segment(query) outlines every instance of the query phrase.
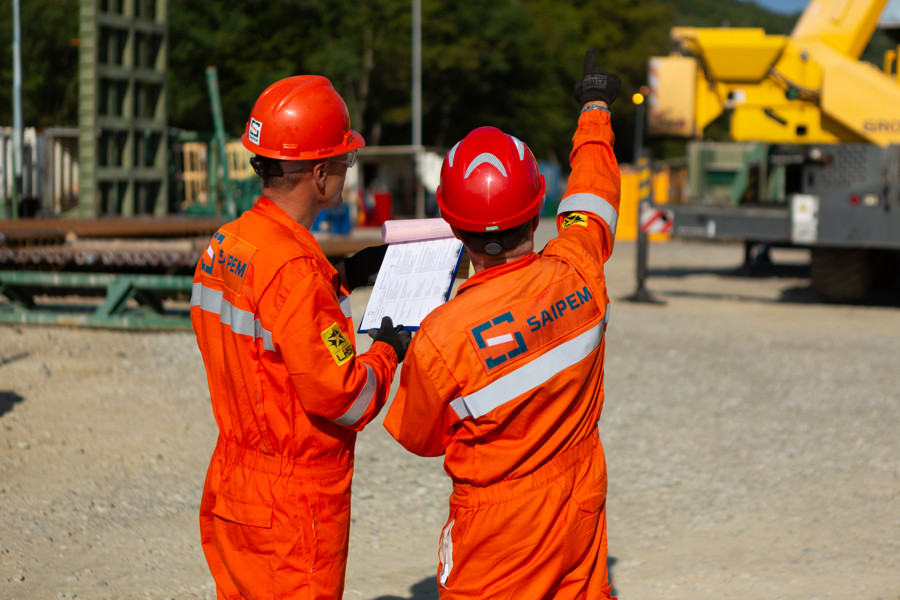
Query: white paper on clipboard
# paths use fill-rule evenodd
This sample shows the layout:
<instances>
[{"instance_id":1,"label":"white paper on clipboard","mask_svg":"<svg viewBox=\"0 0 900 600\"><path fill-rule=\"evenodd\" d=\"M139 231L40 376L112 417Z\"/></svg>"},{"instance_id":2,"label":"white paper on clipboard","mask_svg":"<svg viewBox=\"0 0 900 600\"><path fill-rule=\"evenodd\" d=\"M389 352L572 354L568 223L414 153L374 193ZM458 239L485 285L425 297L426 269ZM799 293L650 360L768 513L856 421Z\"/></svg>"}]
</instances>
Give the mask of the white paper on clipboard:
<instances>
[{"instance_id":1,"label":"white paper on clipboard","mask_svg":"<svg viewBox=\"0 0 900 600\"><path fill-rule=\"evenodd\" d=\"M360 334L372 328L380 328L382 316L389 316L395 325L403 325L405 330L417 330L424 317L435 308L447 301L459 266L463 251L463 244L453 236L444 238L391 243L388 247L359 327Z\"/></svg>"}]
</instances>

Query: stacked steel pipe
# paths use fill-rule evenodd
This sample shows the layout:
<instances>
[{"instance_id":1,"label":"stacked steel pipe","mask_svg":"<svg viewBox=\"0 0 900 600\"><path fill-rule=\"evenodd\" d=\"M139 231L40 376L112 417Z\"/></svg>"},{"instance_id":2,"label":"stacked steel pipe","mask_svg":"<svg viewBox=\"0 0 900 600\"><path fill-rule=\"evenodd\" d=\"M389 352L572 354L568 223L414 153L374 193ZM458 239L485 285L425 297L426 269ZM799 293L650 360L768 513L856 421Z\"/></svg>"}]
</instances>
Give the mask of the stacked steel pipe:
<instances>
[{"instance_id":1,"label":"stacked steel pipe","mask_svg":"<svg viewBox=\"0 0 900 600\"><path fill-rule=\"evenodd\" d=\"M32 270L166 274L193 274L194 269L211 236L226 220L220 217L148 217L83 219L34 219L0 220L0 270ZM369 232L357 232L353 235L331 235L317 236L326 256L336 261L367 246L381 243L380 229Z\"/></svg>"},{"instance_id":2,"label":"stacked steel pipe","mask_svg":"<svg viewBox=\"0 0 900 600\"><path fill-rule=\"evenodd\" d=\"M72 219L34 219L0 220L0 269L13 270L90 271L183 274L191 274L210 236L226 221L220 218L138 218Z\"/></svg>"}]
</instances>

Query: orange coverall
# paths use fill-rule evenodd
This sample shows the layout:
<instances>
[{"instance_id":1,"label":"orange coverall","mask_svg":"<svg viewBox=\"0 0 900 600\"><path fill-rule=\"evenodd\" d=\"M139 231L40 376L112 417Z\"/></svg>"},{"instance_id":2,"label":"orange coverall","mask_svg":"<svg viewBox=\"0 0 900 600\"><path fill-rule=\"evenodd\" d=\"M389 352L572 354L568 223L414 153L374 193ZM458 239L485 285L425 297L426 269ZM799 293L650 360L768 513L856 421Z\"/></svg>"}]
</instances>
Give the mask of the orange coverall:
<instances>
[{"instance_id":1,"label":"orange coverall","mask_svg":"<svg viewBox=\"0 0 900 600\"><path fill-rule=\"evenodd\" d=\"M349 533L350 493L356 433L376 416L385 402L398 361L395 351L386 343L374 343L370 351L357 356L347 290L312 235L268 199L262 196L251 210L215 233L195 272L190 314L207 373L212 406L219 434L205 482L200 510L201 539L219 598L337 598L342 595Z\"/></svg>"},{"instance_id":2,"label":"orange coverall","mask_svg":"<svg viewBox=\"0 0 900 600\"><path fill-rule=\"evenodd\" d=\"M607 113L595 110L581 114L570 160L573 168L557 219L559 234L542 252L481 271L460 286L457 296L428 315L413 339L402 370L400 386L384 421L386 429L407 449L421 456L445 455L444 465L453 482L449 517L440 538L438 579L440 598L609 598L605 504L607 484L605 460L597 429L603 402L604 333L610 312L603 267L612 252L619 201L620 178L612 147L614 137Z\"/></svg>"}]
</instances>

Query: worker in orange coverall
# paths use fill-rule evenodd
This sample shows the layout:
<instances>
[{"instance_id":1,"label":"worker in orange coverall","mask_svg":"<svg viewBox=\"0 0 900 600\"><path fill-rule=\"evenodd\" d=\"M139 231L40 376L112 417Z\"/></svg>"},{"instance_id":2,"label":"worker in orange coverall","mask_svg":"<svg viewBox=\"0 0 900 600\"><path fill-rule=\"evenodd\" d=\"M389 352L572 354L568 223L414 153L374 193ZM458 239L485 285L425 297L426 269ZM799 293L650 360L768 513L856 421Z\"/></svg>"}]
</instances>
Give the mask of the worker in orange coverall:
<instances>
[{"instance_id":1,"label":"worker in orange coverall","mask_svg":"<svg viewBox=\"0 0 900 600\"><path fill-rule=\"evenodd\" d=\"M570 157L572 172L557 215L558 236L535 254L533 240L546 190L534 157L523 142L492 127L477 128L453 147L444 159L437 198L442 215L468 250L476 274L461 285L455 297L426 316L412 341L397 393L383 423L392 436L410 451L423 456L445 455L444 465L453 482L449 518L440 536L438 578L440 598L521 598L594 599L610 597L611 587L607 570L606 500L607 482L605 460L597 428L603 403L604 336L610 312L603 267L612 252L619 205L620 177L614 153L609 109L620 88L618 77L596 66L593 48L585 56L584 76L576 85L575 96L581 108Z\"/></svg>"},{"instance_id":2,"label":"worker in orange coverall","mask_svg":"<svg viewBox=\"0 0 900 600\"><path fill-rule=\"evenodd\" d=\"M200 510L201 541L220 599L340 598L343 592L350 518L350 493L356 434L379 413L386 400L398 363L403 360L411 334L396 330L389 318L384 320L369 351L357 355L349 299L351 287L369 283L384 257L384 247L363 250L340 264L341 274L329 262L309 230L319 211L339 205L346 174L364 140L350 125L346 105L327 79L316 75L285 78L266 89L253 107L242 142L255 155L250 162L263 181L263 194L252 208L214 234L195 271L191 304L191 319L208 376L212 407L219 433L204 486Z\"/></svg>"}]
</instances>

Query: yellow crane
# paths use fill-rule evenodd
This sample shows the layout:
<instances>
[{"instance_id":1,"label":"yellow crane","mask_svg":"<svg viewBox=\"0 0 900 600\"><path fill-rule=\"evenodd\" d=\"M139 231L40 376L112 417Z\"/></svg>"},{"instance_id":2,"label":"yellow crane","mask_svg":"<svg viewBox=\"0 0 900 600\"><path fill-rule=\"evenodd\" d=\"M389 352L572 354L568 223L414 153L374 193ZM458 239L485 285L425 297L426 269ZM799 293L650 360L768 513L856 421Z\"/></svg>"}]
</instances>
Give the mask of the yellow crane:
<instances>
[{"instance_id":1,"label":"yellow crane","mask_svg":"<svg viewBox=\"0 0 900 600\"><path fill-rule=\"evenodd\" d=\"M889 51L881 67L859 60L874 32L888 0L812 0L802 14L790 36L771 35L758 28L713 28L677 27L670 32L677 51L672 56L652 58L649 66L651 87L648 112L648 134L700 137L705 127L728 110L732 139L787 143L869 142L882 146L900 142L900 87L896 78L897 50Z\"/></svg>"},{"instance_id":2,"label":"yellow crane","mask_svg":"<svg viewBox=\"0 0 900 600\"><path fill-rule=\"evenodd\" d=\"M730 197L724 200L696 190L684 206L672 205L674 236L745 240L748 244L785 245L811 248L811 284L824 300L855 301L864 298L878 280L893 285L900 271L900 85L897 74L899 48L887 51L880 66L859 59L877 27L888 0L811 0L789 35L771 35L758 28L715 28L677 27L670 32L675 51L668 56L651 58L648 67L649 96L647 114L647 134L701 139L706 128L723 114L728 115L730 136L744 145L730 144L728 160L711 158L727 152L715 143L692 143L688 164L692 185L705 175L728 179Z\"/></svg>"}]
</instances>

